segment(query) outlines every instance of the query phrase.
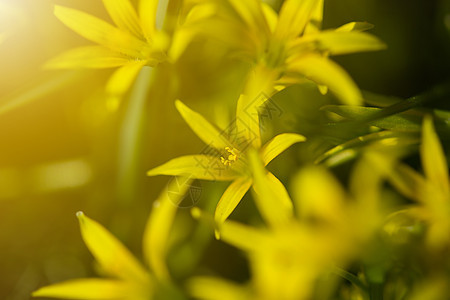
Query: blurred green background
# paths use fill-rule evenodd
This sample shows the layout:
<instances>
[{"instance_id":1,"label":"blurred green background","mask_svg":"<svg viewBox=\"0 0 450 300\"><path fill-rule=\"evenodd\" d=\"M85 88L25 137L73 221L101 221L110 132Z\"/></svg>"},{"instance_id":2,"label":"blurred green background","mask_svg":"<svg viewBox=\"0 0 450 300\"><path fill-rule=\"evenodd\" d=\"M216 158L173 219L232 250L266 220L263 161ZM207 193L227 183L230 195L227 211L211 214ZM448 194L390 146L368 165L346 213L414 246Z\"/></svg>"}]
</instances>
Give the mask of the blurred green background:
<instances>
[{"instance_id":1,"label":"blurred green background","mask_svg":"<svg viewBox=\"0 0 450 300\"><path fill-rule=\"evenodd\" d=\"M147 170L173 157L202 151L203 146L174 110L173 99L178 98L220 123L226 124L232 117L227 106L235 100L233 90L240 84L241 66L231 63L219 46L213 49L217 55L205 61L201 51L211 51L215 45L195 44L174 68L179 76L175 81L180 84L176 95L168 94L163 82L150 90L145 109L139 151L127 157L126 130L128 100L124 99L116 112L108 108L103 89L111 70L63 71L42 70L44 62L65 50L90 43L67 28L53 16L53 4L59 4L87 11L97 16L109 19L100 1L84 0L0 0L13 8L15 13L0 18L0 31L7 30L11 34L0 46L0 299L30 299L29 293L41 285L94 274L92 259L81 239L75 213L80 210L105 225L139 256L144 225L153 201L169 178L148 178L145 174ZM387 43L388 49L382 52L358 54L335 58L351 75L363 90L406 98L413 96L449 79L450 63L450 30L445 24L450 25L450 0L325 0L324 28L336 27L351 21L366 21L376 26L371 32ZM232 248L214 241L204 253L197 253L203 265L209 266L225 277L246 278L246 269L241 256L226 262L216 259L221 252L234 253ZM311 99L300 99L301 105L291 105L289 99L300 97L300 91L293 87L278 97L283 111L288 112L299 107L317 108L322 98L314 93ZM199 205L204 206L218 199L219 187L202 182L203 190ZM283 178L289 176L288 161L279 160L275 166ZM306 113L282 116L293 128ZM299 147L286 154L300 165L302 159ZM252 203L240 205L236 214L237 219L252 207ZM433 106L450 109L448 100ZM182 220L188 219L188 210L181 210ZM225 103L216 109L212 103Z\"/></svg>"}]
</instances>

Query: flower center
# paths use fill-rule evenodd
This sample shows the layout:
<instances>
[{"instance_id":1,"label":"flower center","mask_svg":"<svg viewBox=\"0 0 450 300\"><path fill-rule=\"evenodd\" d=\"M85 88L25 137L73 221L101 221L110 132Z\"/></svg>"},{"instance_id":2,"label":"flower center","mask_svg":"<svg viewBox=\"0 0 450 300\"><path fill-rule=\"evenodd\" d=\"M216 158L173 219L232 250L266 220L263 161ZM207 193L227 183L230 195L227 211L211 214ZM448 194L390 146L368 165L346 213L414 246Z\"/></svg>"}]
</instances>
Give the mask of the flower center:
<instances>
[{"instance_id":1,"label":"flower center","mask_svg":"<svg viewBox=\"0 0 450 300\"><path fill-rule=\"evenodd\" d=\"M225 166L229 166L231 165L238 160L239 156L239 152L237 149L228 147L225 147L226 154L225 155L220 157L221 161Z\"/></svg>"}]
</instances>

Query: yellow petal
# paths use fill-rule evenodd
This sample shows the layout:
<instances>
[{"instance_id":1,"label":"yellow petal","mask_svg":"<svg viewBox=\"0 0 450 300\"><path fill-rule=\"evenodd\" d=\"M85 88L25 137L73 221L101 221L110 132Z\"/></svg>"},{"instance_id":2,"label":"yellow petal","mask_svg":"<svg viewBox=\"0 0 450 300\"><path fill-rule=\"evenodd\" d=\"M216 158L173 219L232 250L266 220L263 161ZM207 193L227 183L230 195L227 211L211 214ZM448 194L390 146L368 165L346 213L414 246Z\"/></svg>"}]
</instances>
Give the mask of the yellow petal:
<instances>
[{"instance_id":1,"label":"yellow petal","mask_svg":"<svg viewBox=\"0 0 450 300\"><path fill-rule=\"evenodd\" d=\"M262 158L265 165L269 163L276 157L292 145L299 142L305 141L307 139L303 136L298 134L290 133L285 133L276 136L266 143L260 151L261 151Z\"/></svg>"},{"instance_id":2,"label":"yellow petal","mask_svg":"<svg viewBox=\"0 0 450 300\"><path fill-rule=\"evenodd\" d=\"M298 215L304 218L317 218L320 220L326 220L331 221L341 217L342 209L345 199L345 194L343 189L337 180L325 169L320 167L315 166L302 169L294 178L292 184L295 195L295 202Z\"/></svg>"},{"instance_id":3,"label":"yellow petal","mask_svg":"<svg viewBox=\"0 0 450 300\"><path fill-rule=\"evenodd\" d=\"M174 32L172 40L172 43L169 50L169 54L168 54L170 58L172 63L177 61L194 38L196 36L196 32L194 30L190 30L185 28L180 28Z\"/></svg>"},{"instance_id":4,"label":"yellow petal","mask_svg":"<svg viewBox=\"0 0 450 300\"><path fill-rule=\"evenodd\" d=\"M269 28L272 33L275 31L278 21L278 16L275 10L269 5L267 3L261 2L262 8L263 13Z\"/></svg>"},{"instance_id":5,"label":"yellow petal","mask_svg":"<svg viewBox=\"0 0 450 300\"><path fill-rule=\"evenodd\" d=\"M228 188L225 191L218 203L215 212L215 220L219 229L222 224L234 210L246 193L252 184L252 179L243 177L232 182ZM216 232L216 236L218 239L218 232Z\"/></svg>"},{"instance_id":6,"label":"yellow petal","mask_svg":"<svg viewBox=\"0 0 450 300\"><path fill-rule=\"evenodd\" d=\"M367 22L351 22L346 24L345 24L336 29L336 31L344 32L357 31L364 31L372 29L374 26L371 24Z\"/></svg>"},{"instance_id":7,"label":"yellow petal","mask_svg":"<svg viewBox=\"0 0 450 300\"><path fill-rule=\"evenodd\" d=\"M421 191L426 189L426 183L424 178L412 168L406 165L398 165L391 170L388 174L388 177L393 186L401 193L410 199L414 199L418 201L424 201L421 197L422 193Z\"/></svg>"},{"instance_id":8,"label":"yellow petal","mask_svg":"<svg viewBox=\"0 0 450 300\"><path fill-rule=\"evenodd\" d=\"M57 5L54 12L57 17L67 26L85 38L106 47L124 54L137 58L145 58L148 54L149 45L130 34L121 30L102 20L83 12L73 9Z\"/></svg>"},{"instance_id":9,"label":"yellow petal","mask_svg":"<svg viewBox=\"0 0 450 300\"><path fill-rule=\"evenodd\" d=\"M263 231L231 220L227 220L222 224L221 229L221 239L226 242L242 250L247 251L254 251L261 250L260 245L264 244L267 239L267 233Z\"/></svg>"},{"instance_id":10,"label":"yellow petal","mask_svg":"<svg viewBox=\"0 0 450 300\"><path fill-rule=\"evenodd\" d=\"M88 68L108 68L120 66L129 63L129 59L117 52L113 51L101 46L88 46L84 47L81 47L69 50L52 59L45 64L45 68L65 68L69 69Z\"/></svg>"},{"instance_id":11,"label":"yellow petal","mask_svg":"<svg viewBox=\"0 0 450 300\"><path fill-rule=\"evenodd\" d=\"M279 19L277 27L274 35L280 39L292 38L297 36L301 34L310 20L312 14L314 10L319 3L319 0L286 0L283 4L279 14Z\"/></svg>"},{"instance_id":12,"label":"yellow petal","mask_svg":"<svg viewBox=\"0 0 450 300\"><path fill-rule=\"evenodd\" d=\"M249 299L248 292L244 286L241 286L236 283L220 278L208 277L195 277L189 280L187 284L188 293L196 299L213 300L230 300L228 299L242 300Z\"/></svg>"},{"instance_id":13,"label":"yellow petal","mask_svg":"<svg viewBox=\"0 0 450 300\"><path fill-rule=\"evenodd\" d=\"M421 153L422 165L426 176L432 183L438 187L447 195L449 195L449 178L447 162L442 147L440 143L439 138L434 129L433 120L430 116L426 116L423 122L422 143L420 149Z\"/></svg>"},{"instance_id":14,"label":"yellow petal","mask_svg":"<svg viewBox=\"0 0 450 300\"><path fill-rule=\"evenodd\" d=\"M173 32L172 42L170 46L169 52L169 56L172 62L177 61L184 51L195 37L199 35L199 32L201 32L205 29L204 24L210 19L216 17L216 13L217 7L212 3L208 3L203 2L201 3L197 3L191 8L190 8L182 25Z\"/></svg>"},{"instance_id":15,"label":"yellow petal","mask_svg":"<svg viewBox=\"0 0 450 300\"><path fill-rule=\"evenodd\" d=\"M107 299L125 299L130 293L130 285L118 280L112 280L91 278L89 279L82 279L72 280L44 287L32 293L32 297L46 297L53 298L76 299L90 299L94 300Z\"/></svg>"},{"instance_id":16,"label":"yellow petal","mask_svg":"<svg viewBox=\"0 0 450 300\"><path fill-rule=\"evenodd\" d=\"M251 151L249 154L250 165L253 173L253 189L255 193L255 202L262 216L269 225L276 226L284 225L291 220L293 213L293 209L292 202L286 190L281 182L272 174L267 172L264 167L259 155L256 151Z\"/></svg>"},{"instance_id":17,"label":"yellow petal","mask_svg":"<svg viewBox=\"0 0 450 300\"><path fill-rule=\"evenodd\" d=\"M234 170L229 167L227 167L223 164L218 156L198 155L190 155L176 158L169 161L164 164L153 169L147 172L148 176L162 175L183 176L207 180L229 181L233 180L239 176Z\"/></svg>"},{"instance_id":18,"label":"yellow petal","mask_svg":"<svg viewBox=\"0 0 450 300\"><path fill-rule=\"evenodd\" d=\"M293 208L293 203L285 187L281 181L273 174L269 171L266 176L267 178L267 186L274 192L272 193L276 195L276 199L278 203L278 204L287 216L291 217L292 216Z\"/></svg>"},{"instance_id":19,"label":"yellow petal","mask_svg":"<svg viewBox=\"0 0 450 300\"><path fill-rule=\"evenodd\" d=\"M85 216L83 212L78 212L77 215L80 224L82 236L85 243L96 260L104 271L113 276L127 280L139 282L144 284L148 284L148 275L146 271L131 253L124 247L122 243L101 225L93 220Z\"/></svg>"},{"instance_id":20,"label":"yellow petal","mask_svg":"<svg viewBox=\"0 0 450 300\"><path fill-rule=\"evenodd\" d=\"M310 37L318 43L319 49L325 51L331 55L339 55L346 54L369 51L374 51L381 50L386 48L386 44L384 43L376 37L370 34L362 32L355 32L357 31L349 32L323 31L315 37Z\"/></svg>"},{"instance_id":21,"label":"yellow petal","mask_svg":"<svg viewBox=\"0 0 450 300\"><path fill-rule=\"evenodd\" d=\"M156 29L155 25L156 19L156 13L158 6L158 0L139 0L139 7L138 5L139 12L139 16L141 21L141 25L143 30L146 37L150 40L154 34Z\"/></svg>"},{"instance_id":22,"label":"yellow petal","mask_svg":"<svg viewBox=\"0 0 450 300\"><path fill-rule=\"evenodd\" d=\"M175 177L161 193L154 203L154 205L147 222L143 240L144 255L148 264L158 279L164 281L170 278L166 263L167 248L167 244L170 234L170 230L172 226L175 215L178 209L177 203L181 202L183 198L191 187L192 179L180 177Z\"/></svg>"},{"instance_id":23,"label":"yellow petal","mask_svg":"<svg viewBox=\"0 0 450 300\"><path fill-rule=\"evenodd\" d=\"M259 0L248 0L244 1L240 0L227 0L232 5L235 10L249 27L250 27L253 32L260 32L264 31L268 32L268 28L263 13L260 2Z\"/></svg>"},{"instance_id":24,"label":"yellow petal","mask_svg":"<svg viewBox=\"0 0 450 300\"><path fill-rule=\"evenodd\" d=\"M312 13L311 16L310 20L305 29L305 34L308 34L315 33L319 32L322 27L323 18L323 14L324 0L318 0L318 2L315 7L315 8Z\"/></svg>"},{"instance_id":25,"label":"yellow petal","mask_svg":"<svg viewBox=\"0 0 450 300\"><path fill-rule=\"evenodd\" d=\"M129 89L136 78L139 72L143 67L146 63L140 62L136 63L130 63L125 65L118 69L112 74L107 83L105 90L108 95L120 97L124 95Z\"/></svg>"},{"instance_id":26,"label":"yellow petal","mask_svg":"<svg viewBox=\"0 0 450 300\"><path fill-rule=\"evenodd\" d=\"M129 32L133 34L137 37L141 38L143 37L143 33L141 28L139 19L137 15L136 11L130 1L131 0L103 0L104 5L115 24L121 29Z\"/></svg>"},{"instance_id":27,"label":"yellow petal","mask_svg":"<svg viewBox=\"0 0 450 300\"><path fill-rule=\"evenodd\" d=\"M351 105L358 105L362 103L362 96L360 91L352 79L340 66L328 59L317 55L305 55L307 56L300 57L293 61L289 65L289 69L294 72L301 74L320 85L326 85L343 103Z\"/></svg>"},{"instance_id":28,"label":"yellow petal","mask_svg":"<svg viewBox=\"0 0 450 300\"><path fill-rule=\"evenodd\" d=\"M196 112L192 110L179 100L178 99L175 103L177 109L183 118L190 127L199 138L208 146L213 148L222 150L226 147L232 147L231 143L224 137L224 133L220 131L213 125L206 120L203 116Z\"/></svg>"}]
</instances>

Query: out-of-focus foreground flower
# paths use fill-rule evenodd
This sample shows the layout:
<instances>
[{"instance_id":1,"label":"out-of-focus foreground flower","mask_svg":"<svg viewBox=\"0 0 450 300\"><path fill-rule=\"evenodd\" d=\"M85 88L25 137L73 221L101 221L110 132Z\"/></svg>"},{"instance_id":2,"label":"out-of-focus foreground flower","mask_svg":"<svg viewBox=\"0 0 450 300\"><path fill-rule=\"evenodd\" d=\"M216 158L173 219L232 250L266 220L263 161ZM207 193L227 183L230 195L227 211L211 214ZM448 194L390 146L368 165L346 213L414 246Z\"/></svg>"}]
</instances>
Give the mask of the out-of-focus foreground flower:
<instances>
[{"instance_id":1,"label":"out-of-focus foreground flower","mask_svg":"<svg viewBox=\"0 0 450 300\"><path fill-rule=\"evenodd\" d=\"M429 115L423 120L423 127L422 140L420 151L424 176L407 165L399 164L393 167L390 173L390 178L393 185L403 194L418 203L406 209L406 213L412 215L413 217L426 223L427 227L427 237L426 239L428 246L435 250L441 250L450 245L449 235L450 229L450 182L447 161L438 137L434 129L433 120Z\"/></svg>"},{"instance_id":2,"label":"out-of-focus foreground flower","mask_svg":"<svg viewBox=\"0 0 450 300\"><path fill-rule=\"evenodd\" d=\"M318 292L315 288L317 281L322 280L325 287L333 281L326 283L328 274L336 272L335 269L344 268L350 263L361 258L365 248L370 242L382 223L383 215L380 205L380 201L383 173L372 172L374 161L371 157L380 155L373 152L361 161L352 176L353 195L348 194L332 175L322 167L315 166L306 168L300 171L292 182L296 215L284 220L284 223L274 224L268 228L257 228L232 221L225 221L222 226L222 239L245 252L250 260L252 279L247 285L240 285L216 277L193 277L187 285L192 295L199 299L287 299L314 299L314 295ZM256 190L261 192L254 194L256 198L267 198L258 202L276 202L279 194L262 179L267 175L258 156L253 154L252 161ZM193 210L194 216L200 212ZM364 183L365 191L361 190ZM371 178L370 184L366 179Z\"/></svg>"}]
</instances>

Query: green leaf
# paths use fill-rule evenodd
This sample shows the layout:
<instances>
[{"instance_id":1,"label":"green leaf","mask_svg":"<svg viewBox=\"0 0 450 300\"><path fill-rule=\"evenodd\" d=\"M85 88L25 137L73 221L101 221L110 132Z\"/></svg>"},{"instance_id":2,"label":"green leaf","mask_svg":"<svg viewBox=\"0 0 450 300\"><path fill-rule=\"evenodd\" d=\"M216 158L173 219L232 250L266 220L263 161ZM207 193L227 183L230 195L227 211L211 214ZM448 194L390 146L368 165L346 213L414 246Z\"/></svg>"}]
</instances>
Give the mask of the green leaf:
<instances>
[{"instance_id":1,"label":"green leaf","mask_svg":"<svg viewBox=\"0 0 450 300\"><path fill-rule=\"evenodd\" d=\"M380 146L390 147L395 146L398 151L399 146L405 146L417 144L419 140L416 136L408 133L396 132L386 130L383 131L372 133L365 135L359 136L334 147L318 157L315 161L316 164L325 162L325 164L329 167L338 165L343 162L353 158L358 154L359 149L376 142Z\"/></svg>"},{"instance_id":2,"label":"green leaf","mask_svg":"<svg viewBox=\"0 0 450 300\"><path fill-rule=\"evenodd\" d=\"M405 113L379 118L378 117L383 115L383 109L370 107L335 105L330 105L322 107L321 109L328 112L332 112L350 121L355 121L358 123L365 123L384 129L389 129L389 130L417 132L421 130L420 120L421 121L420 116Z\"/></svg>"}]
</instances>

